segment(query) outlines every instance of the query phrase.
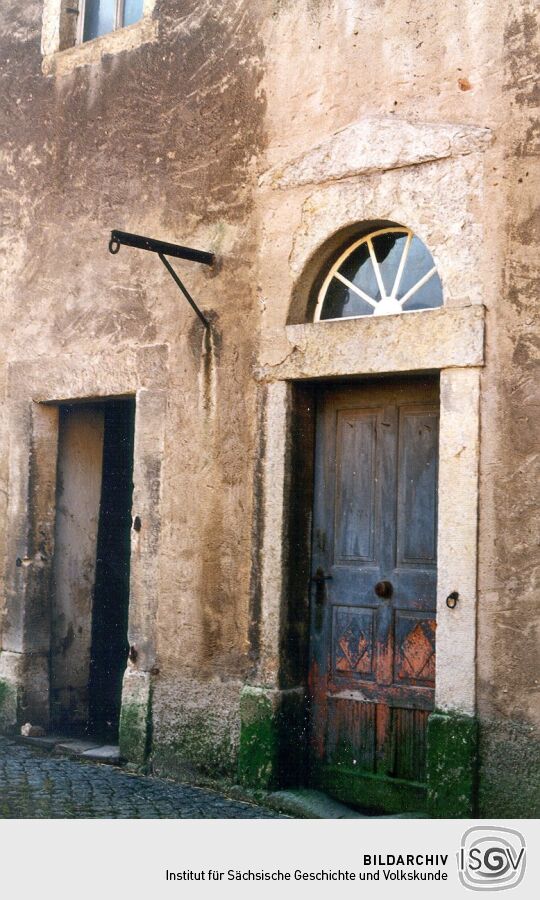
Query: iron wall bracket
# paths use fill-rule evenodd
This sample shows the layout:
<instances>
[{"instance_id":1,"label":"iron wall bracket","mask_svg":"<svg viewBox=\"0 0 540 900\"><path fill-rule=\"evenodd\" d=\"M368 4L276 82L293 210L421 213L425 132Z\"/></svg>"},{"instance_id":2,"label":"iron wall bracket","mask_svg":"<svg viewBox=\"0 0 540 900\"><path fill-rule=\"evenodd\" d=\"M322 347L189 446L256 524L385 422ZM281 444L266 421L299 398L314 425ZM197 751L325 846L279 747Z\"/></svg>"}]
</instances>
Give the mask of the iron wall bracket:
<instances>
[{"instance_id":1,"label":"iron wall bracket","mask_svg":"<svg viewBox=\"0 0 540 900\"><path fill-rule=\"evenodd\" d=\"M170 256L200 263L204 265L212 266L215 260L214 254L199 250L117 230L112 230L109 242L109 252L114 255L118 253L122 245L157 253L159 258L206 328L210 328L210 322L202 312L170 263L165 256Z\"/></svg>"}]
</instances>

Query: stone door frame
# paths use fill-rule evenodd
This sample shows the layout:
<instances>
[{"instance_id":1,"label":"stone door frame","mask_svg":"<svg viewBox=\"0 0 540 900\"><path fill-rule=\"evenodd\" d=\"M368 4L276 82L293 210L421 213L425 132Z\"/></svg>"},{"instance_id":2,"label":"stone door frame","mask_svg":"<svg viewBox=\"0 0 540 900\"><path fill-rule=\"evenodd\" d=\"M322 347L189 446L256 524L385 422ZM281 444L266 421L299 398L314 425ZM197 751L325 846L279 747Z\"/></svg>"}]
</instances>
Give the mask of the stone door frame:
<instances>
[{"instance_id":1,"label":"stone door frame","mask_svg":"<svg viewBox=\"0 0 540 900\"><path fill-rule=\"evenodd\" d=\"M403 315L284 326L291 350L284 361L259 373L265 397L261 572L260 579L261 616L260 655L257 676L244 691L241 707L242 733L240 752L240 772L245 781L256 780L248 765L248 743L256 744L257 724L270 719L275 737L264 771L263 781L277 783L283 778L278 761L283 758L280 722L288 723L284 729L305 728L306 683L285 686L282 679L284 611L292 598L287 597L289 568L294 565L288 544L290 524L289 513L292 441L291 427L295 386L309 381L438 372L440 376L440 435L439 468L436 711L430 718L428 742L428 794L431 812L436 815L470 815L473 811L476 740L475 713L475 680L480 412L480 377L484 359L484 307L477 304L447 307ZM456 607L451 610L445 600L455 590L460 595Z\"/></svg>"},{"instance_id":2,"label":"stone door frame","mask_svg":"<svg viewBox=\"0 0 540 900\"><path fill-rule=\"evenodd\" d=\"M82 359L59 358L12 362L9 368L7 398L10 444L6 571L6 602L0 659L0 727L7 732L28 721L47 727L49 723L49 671L51 580L54 557L59 404L134 397L136 405L132 512L139 520L131 535L131 560L128 641L136 650L124 676L120 729L126 755L140 761L147 754L151 674L155 661L155 621L157 605L158 551L160 532L161 473L164 449L168 374L168 348L164 345L151 345L136 349L96 354Z\"/></svg>"}]
</instances>

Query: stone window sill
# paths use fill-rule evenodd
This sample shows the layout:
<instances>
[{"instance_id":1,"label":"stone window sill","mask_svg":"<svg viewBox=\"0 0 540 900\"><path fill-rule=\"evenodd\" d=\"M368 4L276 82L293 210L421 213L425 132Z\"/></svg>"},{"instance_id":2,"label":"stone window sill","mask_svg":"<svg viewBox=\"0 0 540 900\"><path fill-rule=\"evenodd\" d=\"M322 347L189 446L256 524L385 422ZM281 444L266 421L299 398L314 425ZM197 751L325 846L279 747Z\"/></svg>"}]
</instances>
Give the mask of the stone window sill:
<instances>
[{"instance_id":1,"label":"stone window sill","mask_svg":"<svg viewBox=\"0 0 540 900\"><path fill-rule=\"evenodd\" d=\"M91 41L78 44L72 47L45 55L42 62L42 72L48 76L62 76L70 73L81 66L92 65L100 62L104 56L124 52L135 49L143 44L155 42L157 38L157 21L145 15L141 20L131 25L101 36Z\"/></svg>"}]
</instances>

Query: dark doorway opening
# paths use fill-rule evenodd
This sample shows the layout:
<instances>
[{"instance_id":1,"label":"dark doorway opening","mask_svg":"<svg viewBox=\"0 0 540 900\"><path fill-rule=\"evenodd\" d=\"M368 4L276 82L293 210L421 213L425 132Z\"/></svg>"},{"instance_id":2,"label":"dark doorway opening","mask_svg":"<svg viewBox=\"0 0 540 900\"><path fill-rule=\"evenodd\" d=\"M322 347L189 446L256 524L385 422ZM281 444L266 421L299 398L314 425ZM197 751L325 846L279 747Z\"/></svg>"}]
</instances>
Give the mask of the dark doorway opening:
<instances>
[{"instance_id":1,"label":"dark doorway opening","mask_svg":"<svg viewBox=\"0 0 540 900\"><path fill-rule=\"evenodd\" d=\"M51 615L50 691L52 728L65 734L88 735L108 743L116 743L120 714L122 681L128 654L127 632L129 600L131 508L133 485L133 461L135 402L132 398L105 401L65 404L60 407L57 482L54 576Z\"/></svg>"},{"instance_id":2,"label":"dark doorway opening","mask_svg":"<svg viewBox=\"0 0 540 900\"><path fill-rule=\"evenodd\" d=\"M128 652L127 634L129 599L131 509L133 485L133 449L135 404L131 399L104 403L104 434L102 479L92 623L89 689L89 730L93 735L109 740L117 739L121 702L122 680L126 665Z\"/></svg>"}]
</instances>

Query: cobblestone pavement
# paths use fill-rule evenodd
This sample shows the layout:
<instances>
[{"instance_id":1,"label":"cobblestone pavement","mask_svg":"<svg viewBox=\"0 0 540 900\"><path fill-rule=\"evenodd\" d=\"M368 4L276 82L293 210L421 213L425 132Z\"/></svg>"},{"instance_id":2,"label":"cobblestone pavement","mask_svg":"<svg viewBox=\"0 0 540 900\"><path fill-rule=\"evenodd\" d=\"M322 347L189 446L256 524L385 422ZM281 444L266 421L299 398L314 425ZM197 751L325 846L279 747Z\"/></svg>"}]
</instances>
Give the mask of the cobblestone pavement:
<instances>
[{"instance_id":1,"label":"cobblestone pavement","mask_svg":"<svg viewBox=\"0 0 540 900\"><path fill-rule=\"evenodd\" d=\"M118 768L55 757L0 737L0 818L221 818L278 818L276 814L262 808L228 798L212 791L150 777L131 775Z\"/></svg>"}]
</instances>

